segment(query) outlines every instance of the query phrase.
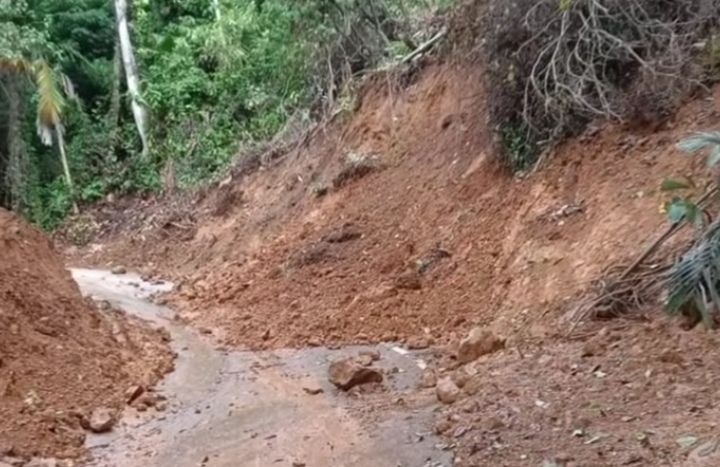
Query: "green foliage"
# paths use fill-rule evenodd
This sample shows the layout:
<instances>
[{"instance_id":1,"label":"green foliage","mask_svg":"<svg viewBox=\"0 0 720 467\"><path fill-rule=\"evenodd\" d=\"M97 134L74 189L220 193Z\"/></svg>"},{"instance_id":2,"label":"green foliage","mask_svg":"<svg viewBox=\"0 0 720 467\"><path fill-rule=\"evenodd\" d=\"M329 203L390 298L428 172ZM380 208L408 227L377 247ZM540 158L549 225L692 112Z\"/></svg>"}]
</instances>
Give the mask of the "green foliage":
<instances>
[{"instance_id":1,"label":"green foliage","mask_svg":"<svg viewBox=\"0 0 720 467\"><path fill-rule=\"evenodd\" d=\"M533 136L523 124L506 124L499 126L496 132L500 140L500 147L504 154L503 160L507 163L509 167L515 171L521 171L526 169L532 164L536 150L536 146L533 140Z\"/></svg>"},{"instance_id":2,"label":"green foliage","mask_svg":"<svg viewBox=\"0 0 720 467\"><path fill-rule=\"evenodd\" d=\"M675 224L686 221L695 226L700 234L690 249L686 252L682 256L670 270L668 276L668 296L665 309L672 314L682 311L698 315L708 328L714 327L715 319L714 315L720 308L720 294L717 289L720 284L720 218L705 227L702 217L702 211L696 202L686 197L675 197L665 205L669 220ZM720 162L720 132L699 133L680 142L678 148L691 153L708 148L707 167L712 168ZM693 181L665 180L661 187L668 191L683 190L694 186Z\"/></svg>"},{"instance_id":3,"label":"green foliage","mask_svg":"<svg viewBox=\"0 0 720 467\"><path fill-rule=\"evenodd\" d=\"M240 1L214 0L130 0L131 36L141 79L142 103L149 111L150 155L141 158L142 145L136 132L123 72L116 57L117 32L113 2L105 0L0 0L0 57L35 61L43 59L53 67L42 68L39 82L46 90L36 95L27 91L22 97L22 138L27 162L22 209L27 218L48 229L61 222L74 202L90 203L112 192L129 194L163 189L161 169L172 166L177 187L187 188L211 178L226 166L243 146L272 137L298 109L320 100L326 93L344 89L341 82L350 75L404 55L424 37L412 35L413 17L428 10L450 5L455 0L311 0L297 3L284 0ZM27 109L51 109L46 99L63 104L60 84L72 82L78 101L67 102L62 116L67 157L76 190L71 194L61 182L62 169L55 148L44 147L34 131L35 116ZM0 153L9 146L7 124L0 116ZM0 177L0 202L4 191L4 177ZM0 176L7 170L0 161Z\"/></svg>"}]
</instances>

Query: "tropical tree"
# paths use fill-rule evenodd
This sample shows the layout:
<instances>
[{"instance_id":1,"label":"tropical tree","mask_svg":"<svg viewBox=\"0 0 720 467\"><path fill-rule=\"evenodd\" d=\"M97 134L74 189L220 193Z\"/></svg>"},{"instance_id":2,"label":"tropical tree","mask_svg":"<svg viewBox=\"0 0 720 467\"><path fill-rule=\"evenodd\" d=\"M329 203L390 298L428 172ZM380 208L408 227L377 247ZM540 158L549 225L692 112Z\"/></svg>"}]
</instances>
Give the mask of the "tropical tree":
<instances>
[{"instance_id":1,"label":"tropical tree","mask_svg":"<svg viewBox=\"0 0 720 467\"><path fill-rule=\"evenodd\" d=\"M127 87L131 101L131 106L138 133L142 142L142 152L143 156L147 155L148 151L147 120L147 113L142 101L140 89L139 78L135 56L130 34L127 12L128 8L126 0L115 0L115 8L120 49L127 83Z\"/></svg>"},{"instance_id":2,"label":"tropical tree","mask_svg":"<svg viewBox=\"0 0 720 467\"><path fill-rule=\"evenodd\" d=\"M41 143L47 146L57 145L66 183L71 195L74 187L65 150L64 129L61 117L66 103L65 96L74 97L74 91L69 79L63 74L49 65L48 61L42 56L51 49L47 36L31 24L32 16L26 0L11 1L0 0L0 72L4 73L14 88L22 88L22 82L28 80L35 85L37 105L35 115L36 132ZM10 151L10 166L15 169L11 172L17 179L23 175L25 163L14 160L23 156L17 151ZM17 109L22 96L16 92L9 92L7 96L11 109ZM12 112L8 117L12 120L19 120L23 116L18 112ZM78 212L77 204L73 202L73 209ZM11 121L10 125L17 126L18 121ZM15 131L12 138L21 137Z\"/></svg>"}]
</instances>

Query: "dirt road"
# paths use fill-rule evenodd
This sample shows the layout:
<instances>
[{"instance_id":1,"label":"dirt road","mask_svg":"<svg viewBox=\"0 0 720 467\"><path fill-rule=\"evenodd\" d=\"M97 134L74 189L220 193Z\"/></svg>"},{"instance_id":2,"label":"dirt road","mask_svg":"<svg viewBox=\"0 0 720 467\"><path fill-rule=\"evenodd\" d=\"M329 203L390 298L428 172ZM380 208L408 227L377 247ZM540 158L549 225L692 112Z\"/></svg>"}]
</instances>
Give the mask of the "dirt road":
<instances>
[{"instance_id":1,"label":"dirt road","mask_svg":"<svg viewBox=\"0 0 720 467\"><path fill-rule=\"evenodd\" d=\"M414 385L420 371L416 357L398 351L390 345L375 347L382 353L381 367L398 369L397 376L388 381L394 393L368 394L355 397L340 393L327 382L325 372L329 360L358 353L359 347L332 350L317 348L296 351L286 350L257 353L217 350L210 340L171 320L172 311L152 304L145 299L152 294L173 287L168 283L152 285L133 275L113 275L108 272L76 269L71 272L84 293L112 303L168 329L173 337L173 346L178 355L175 371L168 376L158 390L168 398L168 408L162 412L151 411L140 413L130 407L112 434L91 436L88 440L93 466L218 466L237 467L264 466L352 467L451 466L451 455L429 431L433 399L405 401L397 396ZM322 394L310 395L303 388L323 389Z\"/></svg>"}]
</instances>

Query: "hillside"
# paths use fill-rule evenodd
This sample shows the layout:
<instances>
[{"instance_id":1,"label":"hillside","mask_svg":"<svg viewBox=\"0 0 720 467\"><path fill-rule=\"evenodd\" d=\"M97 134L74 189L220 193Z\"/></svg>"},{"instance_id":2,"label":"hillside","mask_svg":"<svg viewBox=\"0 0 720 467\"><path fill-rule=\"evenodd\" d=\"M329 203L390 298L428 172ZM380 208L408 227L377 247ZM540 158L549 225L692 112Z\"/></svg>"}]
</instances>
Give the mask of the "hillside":
<instances>
[{"instance_id":1,"label":"hillside","mask_svg":"<svg viewBox=\"0 0 720 467\"><path fill-rule=\"evenodd\" d=\"M701 158L682 153L675 145L690 133L715 128L720 122L720 88L693 96L664 118L620 123L597 119L544 155L536 165L514 174L497 148L497 83L488 82L488 71L475 54L483 2L469 2L455 13L445 47L409 66L366 74L351 105L287 142L275 140L258 153L245 151L217 182L190 192L140 198L105 199L55 233L70 264L109 268L123 265L144 275L175 279L175 291L157 299L175 308L177 319L215 340L220 349L286 351L314 347L345 348L351 344L388 343L419 351L428 364L416 388L398 395L364 399L368 412L416 409L424 398L437 398L435 433L446 437L457 466L493 465L562 467L635 465L700 467L717 464L716 420L717 374L712 368L719 348L717 334L698 328L687 330L682 320L663 315L660 291L637 301L624 316L579 317L573 313L582 298L612 271L627 267L667 229L667 216L658 209L672 196L660 189L662 179L690 177L696 182L689 195L698 196L714 175ZM687 243L688 228L665 244L668 261ZM462 359L463 348L480 335L476 355Z\"/></svg>"},{"instance_id":2,"label":"hillside","mask_svg":"<svg viewBox=\"0 0 720 467\"><path fill-rule=\"evenodd\" d=\"M102 246L91 245L72 257L79 262L104 265L121 264L182 279L178 290L171 298L187 318L202 327L216 328L228 344L257 348L388 340L448 342L475 324L498 324L507 335L526 331L533 322L559 316L561 305L611 264L628 263L655 238L665 221L657 208L666 195L659 192L659 181L668 176L707 176L701 161L674 150L674 143L693 130L712 127L719 116L710 101L692 102L660 131L629 130L605 125L559 147L538 171L517 179L495 164L484 124L480 69L442 63L429 67L404 90L385 75L365 84L360 106L348 123L331 126L300 151L292 153L272 167L245 177L230 178L195 199L119 204L143 227L101 239ZM364 157L372 167L364 177L337 186L336 180L354 164L347 157ZM328 194L318 198L312 192L326 186Z\"/></svg>"}]
</instances>

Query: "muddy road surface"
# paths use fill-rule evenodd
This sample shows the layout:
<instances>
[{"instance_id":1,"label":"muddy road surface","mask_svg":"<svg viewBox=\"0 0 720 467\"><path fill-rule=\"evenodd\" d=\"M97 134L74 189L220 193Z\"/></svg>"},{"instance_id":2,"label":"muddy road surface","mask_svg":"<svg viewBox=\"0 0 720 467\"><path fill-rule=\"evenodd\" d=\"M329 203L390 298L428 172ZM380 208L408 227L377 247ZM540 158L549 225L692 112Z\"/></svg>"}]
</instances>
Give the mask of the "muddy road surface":
<instances>
[{"instance_id":1,"label":"muddy road surface","mask_svg":"<svg viewBox=\"0 0 720 467\"><path fill-rule=\"evenodd\" d=\"M72 273L84 294L111 303L167 329L172 334L174 350L178 353L174 372L168 375L157 390L167 398L167 408L160 412L153 409L141 413L129 407L111 434L89 436L87 444L93 458L89 465L100 467L165 466L282 467L450 467L452 455L430 432L434 400L410 395L419 377L422 360L389 344L373 347L383 355L378 366L398 369L395 377L386 380L387 391L356 395L341 393L327 381L326 371L330 360L357 354L361 346L332 350L324 348L251 352L218 350L212 340L171 320L172 311L147 301L152 294L170 289L172 284L150 284L131 274L115 275L105 271L73 269Z\"/></svg>"}]
</instances>

